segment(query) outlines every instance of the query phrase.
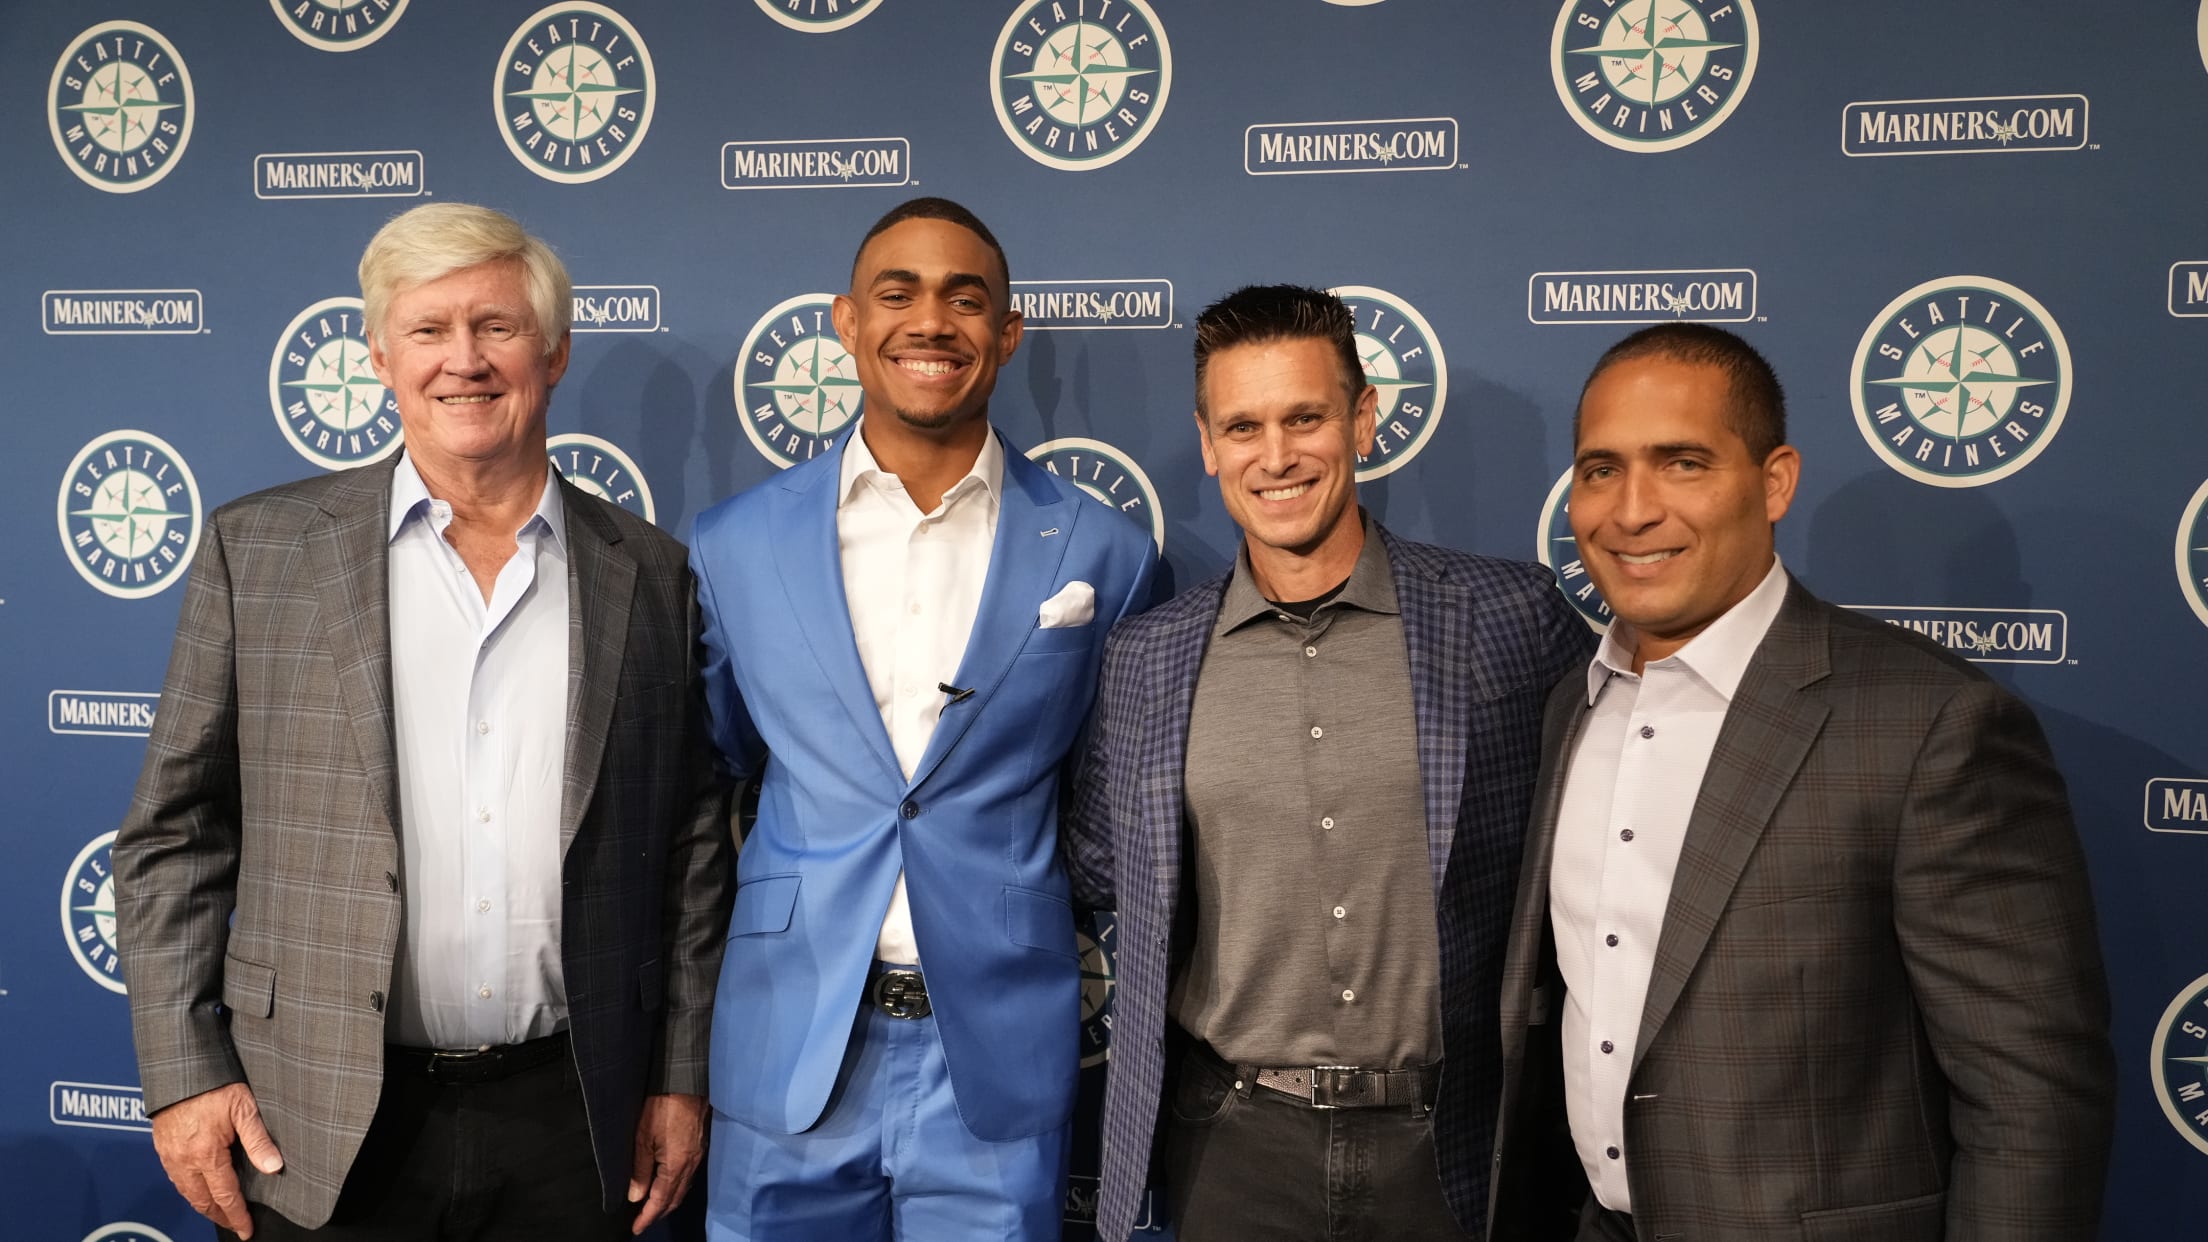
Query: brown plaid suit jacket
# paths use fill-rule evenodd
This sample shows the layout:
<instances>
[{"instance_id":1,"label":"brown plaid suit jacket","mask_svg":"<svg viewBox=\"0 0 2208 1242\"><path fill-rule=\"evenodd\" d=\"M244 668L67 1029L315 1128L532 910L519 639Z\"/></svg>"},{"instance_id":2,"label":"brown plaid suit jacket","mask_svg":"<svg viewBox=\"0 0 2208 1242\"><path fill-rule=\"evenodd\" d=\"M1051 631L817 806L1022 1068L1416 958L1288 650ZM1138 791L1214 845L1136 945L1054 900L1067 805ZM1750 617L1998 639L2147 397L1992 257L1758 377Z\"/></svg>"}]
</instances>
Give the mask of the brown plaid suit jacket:
<instances>
[{"instance_id":1,"label":"brown plaid suit jacket","mask_svg":"<svg viewBox=\"0 0 2208 1242\"><path fill-rule=\"evenodd\" d=\"M240 1079L249 1083L286 1168L272 1177L239 1163L247 1196L310 1228L326 1222L380 1098L385 1005L401 921L388 596L387 507L394 462L283 485L230 503L212 514L186 589L172 657L137 791L114 848L119 933L132 947L125 965L145 1103L150 1110ZM572 1042L608 1204L624 1196L640 1102L647 1092L705 1093L710 1006L731 896L725 793L710 762L693 651L696 617L683 547L651 525L566 484L571 614L562 816L564 976Z\"/></svg>"},{"instance_id":2,"label":"brown plaid suit jacket","mask_svg":"<svg viewBox=\"0 0 2208 1242\"><path fill-rule=\"evenodd\" d=\"M1637 1237L1715 1242L1999 1242L2092 1238L2097 1227L2115 1104L2107 993L2085 868L2061 779L2030 709L1974 669L1919 637L1818 601L1796 582L1732 700L1689 824L1656 954L1626 1099L1626 1149ZM1584 677L1573 674L1552 695L1501 1000L1505 1077L1490 1216L1494 1239L1569 1238L1588 1189L1565 1126L1558 1044L1562 992L1549 927L1549 874L1564 774L1587 712Z\"/></svg>"}]
</instances>

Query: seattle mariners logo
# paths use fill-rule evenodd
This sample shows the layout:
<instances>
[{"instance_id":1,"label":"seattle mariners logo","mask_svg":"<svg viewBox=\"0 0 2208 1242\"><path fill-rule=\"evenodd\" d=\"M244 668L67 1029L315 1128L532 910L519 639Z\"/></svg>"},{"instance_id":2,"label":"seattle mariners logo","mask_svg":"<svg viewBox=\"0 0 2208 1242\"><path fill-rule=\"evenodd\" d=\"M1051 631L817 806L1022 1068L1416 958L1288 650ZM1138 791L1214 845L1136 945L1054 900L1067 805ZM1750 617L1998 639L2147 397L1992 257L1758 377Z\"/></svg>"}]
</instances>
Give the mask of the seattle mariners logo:
<instances>
[{"instance_id":1,"label":"seattle mariners logo","mask_svg":"<svg viewBox=\"0 0 2208 1242\"><path fill-rule=\"evenodd\" d=\"M395 24L406 8L408 0L270 0L271 5L287 30L304 43L323 51L344 52L358 50L376 42Z\"/></svg>"},{"instance_id":2,"label":"seattle mariners logo","mask_svg":"<svg viewBox=\"0 0 2208 1242\"><path fill-rule=\"evenodd\" d=\"M1073 437L1050 440L1029 450L1026 456L1049 472L1069 480L1091 497L1123 514L1150 533L1162 553L1165 520L1154 487L1135 460L1109 444L1093 439Z\"/></svg>"},{"instance_id":3,"label":"seattle mariners logo","mask_svg":"<svg viewBox=\"0 0 2208 1242\"><path fill-rule=\"evenodd\" d=\"M547 442L548 459L567 481L592 495L618 505L648 522L656 521L654 501L648 483L629 455L606 439L583 433L566 433L550 437Z\"/></svg>"},{"instance_id":4,"label":"seattle mariners logo","mask_svg":"<svg viewBox=\"0 0 2208 1242\"><path fill-rule=\"evenodd\" d=\"M519 27L506 46L494 82L494 111L507 145L518 160L542 177L564 183L590 182L610 174L630 157L649 129L656 97L656 76L648 50L630 23L608 7L582 0L542 8Z\"/></svg>"},{"instance_id":5,"label":"seattle mariners logo","mask_svg":"<svg viewBox=\"0 0 2208 1242\"><path fill-rule=\"evenodd\" d=\"M57 503L57 520L64 549L84 581L106 594L125 599L142 599L164 590L181 576L177 571L188 565L196 548L202 520L200 493L188 466L167 442L142 431L118 430L99 435L80 450L64 476Z\"/></svg>"},{"instance_id":6,"label":"seattle mariners logo","mask_svg":"<svg viewBox=\"0 0 2208 1242\"><path fill-rule=\"evenodd\" d=\"M856 23L879 9L879 0L757 0L759 7L777 22L788 28L809 33L823 33L842 29Z\"/></svg>"},{"instance_id":7,"label":"seattle mariners logo","mask_svg":"<svg viewBox=\"0 0 2208 1242\"><path fill-rule=\"evenodd\" d=\"M1356 345L1368 382L1379 390L1373 455L1360 459L1356 477L1361 482L1384 477L1411 461L1430 440L1443 412L1447 383L1447 368L1440 342L1423 316L1405 300L1383 290L1364 286L1340 286L1329 291L1348 303L1357 321Z\"/></svg>"},{"instance_id":8,"label":"seattle mariners logo","mask_svg":"<svg viewBox=\"0 0 2208 1242\"><path fill-rule=\"evenodd\" d=\"M96 1229L84 1238L82 1242L173 1242L167 1235L149 1226L134 1222L124 1221L109 1224Z\"/></svg>"},{"instance_id":9,"label":"seattle mariners logo","mask_svg":"<svg viewBox=\"0 0 2208 1242\"><path fill-rule=\"evenodd\" d=\"M1087 1068L1107 1061L1115 988L1116 917L1098 915L1085 927L1076 927L1080 955L1082 1013L1080 1065Z\"/></svg>"},{"instance_id":10,"label":"seattle mariners logo","mask_svg":"<svg viewBox=\"0 0 2208 1242\"><path fill-rule=\"evenodd\" d=\"M2150 1073L2165 1116L2194 1147L2208 1154L2208 1085L2203 1085L2208 1071L2208 974L2187 985L2174 998L2157 1024L2152 1046Z\"/></svg>"},{"instance_id":11,"label":"seattle mariners logo","mask_svg":"<svg viewBox=\"0 0 2208 1242\"><path fill-rule=\"evenodd\" d=\"M1918 481L1940 487L1972 487L2000 480L2023 468L2044 449L2062 424L2072 388L2072 360L2060 327L2036 300L2013 285L1986 277L1956 276L1927 281L1896 298L1874 319L1859 343L1851 373L1851 399L1864 440L1894 469Z\"/></svg>"},{"instance_id":12,"label":"seattle mariners logo","mask_svg":"<svg viewBox=\"0 0 2208 1242\"><path fill-rule=\"evenodd\" d=\"M734 398L745 432L762 456L784 468L816 456L860 416L863 399L855 363L836 335L830 318L833 294L813 293L790 298L767 311L748 332L734 378Z\"/></svg>"},{"instance_id":13,"label":"seattle mariners logo","mask_svg":"<svg viewBox=\"0 0 2208 1242\"><path fill-rule=\"evenodd\" d=\"M87 184L110 193L131 193L151 187L166 176L187 147L196 110L191 77L181 57L159 32L137 22L111 21L87 29L75 38L55 66L48 92L48 124L56 148L73 172Z\"/></svg>"},{"instance_id":14,"label":"seattle mariners logo","mask_svg":"<svg viewBox=\"0 0 2208 1242\"><path fill-rule=\"evenodd\" d=\"M1104 167L1128 155L1149 135L1164 110L1171 82L1171 54L1165 32L1145 0L1026 0L1017 7L999 34L993 54L992 98L1003 132L1029 157L1057 169L1077 171Z\"/></svg>"},{"instance_id":15,"label":"seattle mariners logo","mask_svg":"<svg viewBox=\"0 0 2208 1242\"><path fill-rule=\"evenodd\" d=\"M291 446L310 462L330 471L381 461L399 448L403 434L396 403L371 368L361 299L340 296L316 302L297 314L279 338L271 359L268 391L274 415Z\"/></svg>"},{"instance_id":16,"label":"seattle mariners logo","mask_svg":"<svg viewBox=\"0 0 2208 1242\"><path fill-rule=\"evenodd\" d=\"M118 995L127 991L119 967L111 852L117 833L111 830L88 843L76 856L65 878L60 901L61 926L76 962L91 979Z\"/></svg>"},{"instance_id":17,"label":"seattle mariners logo","mask_svg":"<svg viewBox=\"0 0 2208 1242\"><path fill-rule=\"evenodd\" d=\"M1569 525L1569 500L1574 471L1567 467L1552 487L1544 504L1537 539L1537 558L1556 574L1559 588L1587 624L1598 633L1604 632L1614 614L1598 591L1576 548L1576 538Z\"/></svg>"},{"instance_id":18,"label":"seattle mariners logo","mask_svg":"<svg viewBox=\"0 0 2208 1242\"><path fill-rule=\"evenodd\" d=\"M2204 482L2191 498L2179 525L2175 547L2176 569L2188 603L2204 625L2208 625L2208 482Z\"/></svg>"},{"instance_id":19,"label":"seattle mariners logo","mask_svg":"<svg viewBox=\"0 0 2208 1242\"><path fill-rule=\"evenodd\" d=\"M1638 152L1668 151L1691 144L1715 130L1730 116L1751 83L1757 59L1758 26L1751 0L1567 0L1559 12L1552 43L1551 70L1557 94L1576 123L1591 136L1617 149Z\"/></svg>"}]
</instances>

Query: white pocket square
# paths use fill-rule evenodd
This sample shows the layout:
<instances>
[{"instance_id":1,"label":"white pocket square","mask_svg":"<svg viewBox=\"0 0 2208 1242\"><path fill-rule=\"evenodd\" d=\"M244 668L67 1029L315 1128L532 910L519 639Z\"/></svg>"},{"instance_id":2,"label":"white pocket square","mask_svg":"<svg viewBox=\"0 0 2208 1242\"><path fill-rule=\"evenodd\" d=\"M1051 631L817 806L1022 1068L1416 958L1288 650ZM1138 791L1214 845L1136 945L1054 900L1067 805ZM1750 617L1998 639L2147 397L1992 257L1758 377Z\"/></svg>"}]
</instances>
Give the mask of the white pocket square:
<instances>
[{"instance_id":1,"label":"white pocket square","mask_svg":"<svg viewBox=\"0 0 2208 1242\"><path fill-rule=\"evenodd\" d=\"M1095 590L1089 583L1077 580L1068 583L1039 607L1038 627L1044 629L1073 627L1087 624L1093 619L1095 612Z\"/></svg>"}]
</instances>

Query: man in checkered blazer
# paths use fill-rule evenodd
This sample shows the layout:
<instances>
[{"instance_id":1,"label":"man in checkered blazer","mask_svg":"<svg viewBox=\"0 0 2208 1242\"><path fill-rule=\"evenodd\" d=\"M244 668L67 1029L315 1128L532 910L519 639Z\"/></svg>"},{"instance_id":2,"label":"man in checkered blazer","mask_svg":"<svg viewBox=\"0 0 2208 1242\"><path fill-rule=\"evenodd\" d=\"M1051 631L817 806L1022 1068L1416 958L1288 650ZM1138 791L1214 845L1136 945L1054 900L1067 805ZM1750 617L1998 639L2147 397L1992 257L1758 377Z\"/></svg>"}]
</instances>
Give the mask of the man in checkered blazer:
<instances>
[{"instance_id":1,"label":"man in checkered blazer","mask_svg":"<svg viewBox=\"0 0 2208 1242\"><path fill-rule=\"evenodd\" d=\"M1495 989L1537 755L1539 706L1559 675L1583 662L1593 640L1544 569L1398 540L1358 508L1356 462L1373 448L1378 391L1364 380L1350 309L1329 293L1282 286L1241 290L1206 310L1196 326L1197 416L1203 459L1245 537L1234 571L1116 627L1105 648L1099 692L1062 827L1077 897L1118 911L1117 973L1098 1220L1106 1239L1126 1238L1152 1185L1181 1239L1458 1239L1480 1235L1498 1079Z\"/></svg>"},{"instance_id":2,"label":"man in checkered blazer","mask_svg":"<svg viewBox=\"0 0 2208 1242\"><path fill-rule=\"evenodd\" d=\"M691 584L681 546L645 521L569 485L546 464L545 409L568 360L569 282L556 255L500 212L444 203L405 212L377 234L360 263L369 356L405 431L402 457L255 493L215 511L195 560L137 793L113 849L136 1049L157 1153L182 1195L234 1237L619 1239L679 1201L701 1155L711 998L732 891L724 794L707 750ZM347 354L317 360L345 402Z\"/></svg>"},{"instance_id":3,"label":"man in checkered blazer","mask_svg":"<svg viewBox=\"0 0 2208 1242\"><path fill-rule=\"evenodd\" d=\"M1571 520L1581 560L1616 616L1594 661L1558 686L1546 713L1537 815L1529 832L1502 993L1504 1088L1491 1233L1495 1238L1725 1242L2084 1242L2095 1237L2114 1111L2108 1000L2085 866L2061 781L2030 709L1987 677L1922 637L1818 601L1778 563L1772 531L1794 497L1800 457L1785 441L1783 394L1768 364L1738 336L1697 324L1665 324L1628 337L1599 361L1578 405Z\"/></svg>"}]
</instances>

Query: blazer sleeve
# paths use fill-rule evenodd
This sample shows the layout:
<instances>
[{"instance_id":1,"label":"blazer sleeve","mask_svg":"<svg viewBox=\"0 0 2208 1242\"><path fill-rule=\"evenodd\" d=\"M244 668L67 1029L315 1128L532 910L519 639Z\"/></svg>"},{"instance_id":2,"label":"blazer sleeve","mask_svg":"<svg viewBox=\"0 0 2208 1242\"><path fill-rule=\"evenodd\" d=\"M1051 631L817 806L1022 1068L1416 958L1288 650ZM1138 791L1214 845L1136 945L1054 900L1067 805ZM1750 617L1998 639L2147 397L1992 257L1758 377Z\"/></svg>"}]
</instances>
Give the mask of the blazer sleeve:
<instances>
[{"instance_id":1,"label":"blazer sleeve","mask_svg":"<svg viewBox=\"0 0 2208 1242\"><path fill-rule=\"evenodd\" d=\"M716 589L708 569L708 533L703 517L692 527L690 563L700 614L698 656L707 724L712 745L737 783L752 779L765 755L765 745L749 715L736 681L727 629L727 613L717 604Z\"/></svg>"},{"instance_id":2,"label":"blazer sleeve","mask_svg":"<svg viewBox=\"0 0 2208 1242\"><path fill-rule=\"evenodd\" d=\"M118 930L146 1111L244 1079L220 1003L230 916L234 908L241 834L241 816L232 586L220 521L211 520L190 570L169 665L136 790L113 847Z\"/></svg>"},{"instance_id":3,"label":"blazer sleeve","mask_svg":"<svg viewBox=\"0 0 2208 1242\"><path fill-rule=\"evenodd\" d=\"M703 679L699 659L693 658L683 731L687 785L675 802L678 820L670 846L662 905L663 943L669 965L662 1032L647 1081L648 1092L706 1095L711 1033L711 1012L733 902L734 870L729 782L716 764L708 731ZM685 633L692 651L700 651L700 615L691 574L684 571L681 595L686 606Z\"/></svg>"},{"instance_id":4,"label":"blazer sleeve","mask_svg":"<svg viewBox=\"0 0 2208 1242\"><path fill-rule=\"evenodd\" d=\"M2113 1124L2115 1067L2109 1037L2109 999L2085 864L2060 776L2036 721L2026 706L1990 681L1965 682L1933 720L1906 787L1894 878L1895 927L1931 1047L1949 1084L1949 1127L1955 1142L1946 1201L1949 1242L2096 1238Z\"/></svg>"}]
</instances>

